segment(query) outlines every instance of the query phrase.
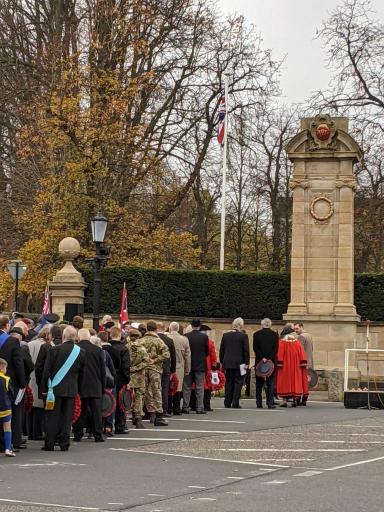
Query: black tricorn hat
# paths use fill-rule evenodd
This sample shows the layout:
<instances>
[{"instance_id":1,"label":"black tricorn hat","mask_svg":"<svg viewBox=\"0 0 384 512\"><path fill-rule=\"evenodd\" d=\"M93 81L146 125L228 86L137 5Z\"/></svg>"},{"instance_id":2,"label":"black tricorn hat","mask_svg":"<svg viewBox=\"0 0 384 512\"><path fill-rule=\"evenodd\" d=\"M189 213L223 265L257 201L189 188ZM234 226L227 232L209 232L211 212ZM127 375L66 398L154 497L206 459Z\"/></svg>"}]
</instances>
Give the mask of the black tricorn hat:
<instances>
[{"instance_id":1,"label":"black tricorn hat","mask_svg":"<svg viewBox=\"0 0 384 512\"><path fill-rule=\"evenodd\" d=\"M212 330L209 326L205 324L201 324L200 327L200 331L210 331Z\"/></svg>"},{"instance_id":2,"label":"black tricorn hat","mask_svg":"<svg viewBox=\"0 0 384 512\"><path fill-rule=\"evenodd\" d=\"M105 323L104 326L107 329L109 329L115 326L115 322L111 321L109 321Z\"/></svg>"},{"instance_id":3,"label":"black tricorn hat","mask_svg":"<svg viewBox=\"0 0 384 512\"><path fill-rule=\"evenodd\" d=\"M46 322L54 324L54 323L58 322L60 318L57 314L53 313L47 313L49 314L44 314L43 317L46 321Z\"/></svg>"},{"instance_id":4,"label":"black tricorn hat","mask_svg":"<svg viewBox=\"0 0 384 512\"><path fill-rule=\"evenodd\" d=\"M264 378L267 378L271 376L273 372L275 367L274 363L270 360L266 360L266 362L260 361L255 367L255 372L256 376Z\"/></svg>"}]
</instances>

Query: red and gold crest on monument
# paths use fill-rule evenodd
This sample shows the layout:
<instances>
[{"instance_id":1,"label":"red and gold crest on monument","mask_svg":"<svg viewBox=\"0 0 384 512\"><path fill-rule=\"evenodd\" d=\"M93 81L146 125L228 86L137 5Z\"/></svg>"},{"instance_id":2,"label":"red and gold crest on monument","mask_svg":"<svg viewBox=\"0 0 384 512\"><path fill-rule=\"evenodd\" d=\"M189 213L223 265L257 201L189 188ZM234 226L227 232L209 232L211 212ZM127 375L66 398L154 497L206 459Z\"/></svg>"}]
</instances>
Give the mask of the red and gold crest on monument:
<instances>
[{"instance_id":1,"label":"red and gold crest on monument","mask_svg":"<svg viewBox=\"0 0 384 512\"><path fill-rule=\"evenodd\" d=\"M309 148L310 151L323 150L327 149L332 150L336 149L337 135L337 131L334 122L328 114L318 114L312 122L310 127Z\"/></svg>"}]
</instances>

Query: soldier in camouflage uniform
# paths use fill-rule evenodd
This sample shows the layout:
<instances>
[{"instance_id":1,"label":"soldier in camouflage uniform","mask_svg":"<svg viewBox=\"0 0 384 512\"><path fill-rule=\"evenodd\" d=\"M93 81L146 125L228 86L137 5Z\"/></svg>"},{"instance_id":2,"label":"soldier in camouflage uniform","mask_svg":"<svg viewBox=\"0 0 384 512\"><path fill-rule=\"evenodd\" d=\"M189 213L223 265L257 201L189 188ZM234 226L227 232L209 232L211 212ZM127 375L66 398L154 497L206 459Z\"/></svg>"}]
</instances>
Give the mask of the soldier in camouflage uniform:
<instances>
[{"instance_id":1,"label":"soldier in camouflage uniform","mask_svg":"<svg viewBox=\"0 0 384 512\"><path fill-rule=\"evenodd\" d=\"M131 373L130 386L134 389L135 395L135 399L132 408L132 421L138 430L145 428L142 421L143 411L143 406L145 395L145 372L146 370L152 362L145 348L140 342L141 334L137 329L130 329L128 332L127 345L130 352L131 362Z\"/></svg>"},{"instance_id":2,"label":"soldier in camouflage uniform","mask_svg":"<svg viewBox=\"0 0 384 512\"><path fill-rule=\"evenodd\" d=\"M147 324L147 332L140 341L145 348L152 362L145 370L145 383L146 387L145 402L150 417L155 426L166 426L169 424L162 418L163 410L162 405L161 378L163 370L163 362L170 358L170 353L168 348L156 333L157 327L156 322L151 320Z\"/></svg>"}]
</instances>

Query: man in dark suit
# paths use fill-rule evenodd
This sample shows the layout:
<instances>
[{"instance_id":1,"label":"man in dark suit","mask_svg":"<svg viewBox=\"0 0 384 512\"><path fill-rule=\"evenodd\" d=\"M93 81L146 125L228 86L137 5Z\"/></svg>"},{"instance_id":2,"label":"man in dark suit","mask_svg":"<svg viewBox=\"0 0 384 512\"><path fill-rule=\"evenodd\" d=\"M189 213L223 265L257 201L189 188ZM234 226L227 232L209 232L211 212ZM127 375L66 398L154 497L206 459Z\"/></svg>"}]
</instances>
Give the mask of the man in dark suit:
<instances>
[{"instance_id":1,"label":"man in dark suit","mask_svg":"<svg viewBox=\"0 0 384 512\"><path fill-rule=\"evenodd\" d=\"M20 343L21 335L14 334L8 335L9 327L9 318L4 315L0 315L0 333L2 340L0 343L0 358L7 360L7 374L10 378L10 383L12 399L12 442L15 452L21 448L25 448L25 444L22 439L22 425L24 401L23 400L17 405L13 404L19 390L26 388L26 378L24 364L23 355Z\"/></svg>"},{"instance_id":2,"label":"man in dark suit","mask_svg":"<svg viewBox=\"0 0 384 512\"><path fill-rule=\"evenodd\" d=\"M102 407L102 397L104 393L106 384L106 373L103 350L90 342L90 333L88 329L81 328L78 332L79 341L78 346L85 351L85 365L80 386L80 395L82 404L80 417L73 426L74 440L78 442L82 439L85 427L90 426L90 430L94 437L95 442L103 442Z\"/></svg>"},{"instance_id":3,"label":"man in dark suit","mask_svg":"<svg viewBox=\"0 0 384 512\"><path fill-rule=\"evenodd\" d=\"M116 393L118 397L120 389L130 381L130 354L126 345L121 338L121 331L119 327L113 326L110 330L110 345L106 345L106 349L111 356L116 372L116 377L115 381L116 385ZM126 416L125 411L120 410L120 408L116 406L115 419L115 434L125 434L129 433L126 424Z\"/></svg>"},{"instance_id":4,"label":"man in dark suit","mask_svg":"<svg viewBox=\"0 0 384 512\"><path fill-rule=\"evenodd\" d=\"M78 394L85 363L85 351L81 349L68 372L58 385L53 388L55 399L54 409L45 411L46 428L45 437L45 443L42 449L48 451L53 451L56 440L59 443L61 451L67 451L70 444L70 435L72 415L74 403L74 398ZM56 374L65 363L73 350L77 334L77 330L72 326L67 326L63 333L63 343L53 347L48 351L44 367L41 385L41 391L43 396L47 394L48 388L48 379L53 380Z\"/></svg>"},{"instance_id":5,"label":"man in dark suit","mask_svg":"<svg viewBox=\"0 0 384 512\"><path fill-rule=\"evenodd\" d=\"M157 333L160 338L167 346L169 350L170 354L170 358L166 360L163 364L163 371L161 380L162 392L163 416L165 417L169 417L172 415L168 413L168 396L170 381L171 374L175 373L176 369L176 352L174 343L172 339L164 333L164 324L161 322L157 322Z\"/></svg>"},{"instance_id":6,"label":"man in dark suit","mask_svg":"<svg viewBox=\"0 0 384 512\"><path fill-rule=\"evenodd\" d=\"M245 365L244 370L248 367L250 358L249 351L249 345L248 336L243 332L244 326L244 322L242 318L236 318L232 324L233 329L226 333L224 333L221 341L219 357L225 372L226 379L224 404L225 408L241 408L240 403L241 390L244 382L244 377L241 373L240 369L240 365Z\"/></svg>"},{"instance_id":7,"label":"man in dark suit","mask_svg":"<svg viewBox=\"0 0 384 512\"><path fill-rule=\"evenodd\" d=\"M278 342L279 338L278 333L271 329L272 323L269 318L265 318L261 322L262 329L254 333L253 338L253 349L255 353L255 363L256 365L261 361L271 360L275 364L276 369L277 362ZM265 384L266 388L267 407L270 409L275 409L274 400L274 372L270 377L266 378L256 376L256 402L257 408L262 408L262 390Z\"/></svg>"},{"instance_id":8,"label":"man in dark suit","mask_svg":"<svg viewBox=\"0 0 384 512\"><path fill-rule=\"evenodd\" d=\"M187 375L184 376L183 387L183 405L182 412L189 415L190 409L189 405L190 401L192 384L195 383L196 403L196 414L207 414L204 410L204 385L206 369L206 358L209 352L208 336L200 330L201 321L195 318L191 323L192 331L186 334L189 341L191 353L191 372Z\"/></svg>"}]
</instances>

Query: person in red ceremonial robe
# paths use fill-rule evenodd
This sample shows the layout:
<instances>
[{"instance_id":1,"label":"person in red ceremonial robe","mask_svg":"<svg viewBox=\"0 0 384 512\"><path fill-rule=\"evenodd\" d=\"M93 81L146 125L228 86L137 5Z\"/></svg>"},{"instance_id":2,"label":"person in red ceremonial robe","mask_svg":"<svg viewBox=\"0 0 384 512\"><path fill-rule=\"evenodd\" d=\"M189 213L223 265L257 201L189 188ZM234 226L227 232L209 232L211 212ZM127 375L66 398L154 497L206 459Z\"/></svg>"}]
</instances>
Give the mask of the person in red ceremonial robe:
<instances>
[{"instance_id":1,"label":"person in red ceremonial robe","mask_svg":"<svg viewBox=\"0 0 384 512\"><path fill-rule=\"evenodd\" d=\"M306 354L292 327L288 324L282 331L278 349L277 360L277 394L284 400L280 407L287 407L288 399L292 399L292 407L296 407L301 397L308 397L307 360Z\"/></svg>"}]
</instances>

